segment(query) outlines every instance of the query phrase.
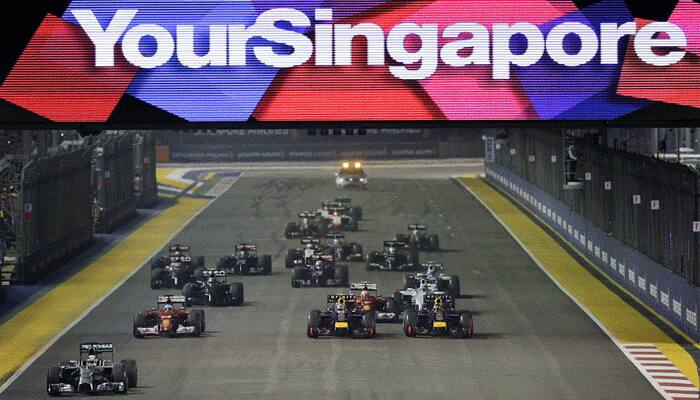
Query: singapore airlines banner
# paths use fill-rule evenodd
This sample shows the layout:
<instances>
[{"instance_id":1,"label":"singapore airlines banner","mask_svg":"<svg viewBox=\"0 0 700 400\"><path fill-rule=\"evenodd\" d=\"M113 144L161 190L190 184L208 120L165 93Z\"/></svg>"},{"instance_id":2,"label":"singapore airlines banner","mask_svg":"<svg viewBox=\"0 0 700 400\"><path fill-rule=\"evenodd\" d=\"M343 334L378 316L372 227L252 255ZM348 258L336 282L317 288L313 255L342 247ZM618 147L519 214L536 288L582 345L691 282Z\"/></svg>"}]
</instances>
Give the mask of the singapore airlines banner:
<instances>
[{"instance_id":1,"label":"singapore airlines banner","mask_svg":"<svg viewBox=\"0 0 700 400\"><path fill-rule=\"evenodd\" d=\"M700 4L692 0L680 0L668 19L656 21L635 18L623 0L603 0L581 8L572 0L310 0L288 1L258 0L73 0L62 16L47 14L0 86L0 99L51 122L108 122L123 97L188 122L300 121L408 121L617 120L665 105L692 112L700 109ZM671 112L663 112L653 118L672 120L680 117Z\"/></svg>"}]
</instances>

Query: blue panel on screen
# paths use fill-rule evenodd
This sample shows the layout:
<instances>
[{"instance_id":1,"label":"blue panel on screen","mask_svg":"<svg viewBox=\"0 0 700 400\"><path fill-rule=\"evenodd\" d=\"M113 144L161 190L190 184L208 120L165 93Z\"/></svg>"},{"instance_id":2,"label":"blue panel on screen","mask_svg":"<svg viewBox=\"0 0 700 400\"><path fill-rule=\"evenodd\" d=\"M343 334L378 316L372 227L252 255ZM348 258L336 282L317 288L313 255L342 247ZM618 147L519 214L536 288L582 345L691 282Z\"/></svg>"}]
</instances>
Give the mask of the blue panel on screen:
<instances>
[{"instance_id":1,"label":"blue panel on screen","mask_svg":"<svg viewBox=\"0 0 700 400\"><path fill-rule=\"evenodd\" d=\"M538 64L527 67L513 67L514 72L520 83L541 119L546 120L552 119L583 102L589 99L605 99L596 95L604 91L613 92L619 78L621 63L617 65L600 65L600 48L598 54L587 64L576 67L569 67L556 63L546 54ZM545 34L549 34L553 27L565 22L577 22L591 27L600 37L600 23L615 23L620 24L634 20L623 0L606 0L543 25L541 29ZM595 109L606 109L608 113L623 115L629 112L630 105L619 105L620 110L610 110L605 107L616 107L618 103L603 101ZM564 43L564 49L570 54L576 54L580 49L580 40L570 35ZM621 39L618 51L619 60L623 60L626 49L626 39Z\"/></svg>"}]
</instances>

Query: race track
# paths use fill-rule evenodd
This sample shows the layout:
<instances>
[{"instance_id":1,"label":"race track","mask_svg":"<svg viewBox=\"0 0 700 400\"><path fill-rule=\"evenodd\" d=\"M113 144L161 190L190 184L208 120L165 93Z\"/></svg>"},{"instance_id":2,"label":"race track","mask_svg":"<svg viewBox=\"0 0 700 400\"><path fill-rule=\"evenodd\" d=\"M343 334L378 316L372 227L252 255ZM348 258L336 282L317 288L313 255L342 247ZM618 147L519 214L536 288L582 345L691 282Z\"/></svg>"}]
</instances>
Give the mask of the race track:
<instances>
[{"instance_id":1,"label":"race track","mask_svg":"<svg viewBox=\"0 0 700 400\"><path fill-rule=\"evenodd\" d=\"M240 277L245 286L246 306L233 308L206 308L208 334L199 338L137 340L131 335L132 317L137 311L155 306L155 295L174 291L149 289L149 267L143 268L51 347L0 396L2 400L46 398L46 369L60 360L76 358L80 341L114 341L118 358L135 358L139 365L139 387L131 391L128 398L139 399L451 399L657 399L661 397L594 322L563 294L477 201L449 177L453 170L370 170L370 190L338 192L333 185L331 170L250 171L179 234L175 241L192 245L194 254L203 254L211 267L239 241L256 242L261 252L273 255L273 276ZM348 240L360 242L366 250L378 248L382 241L405 229L409 222L422 222L438 234L444 251L420 257L444 263L448 272L460 275L463 297L457 307L474 311L475 335L473 339L410 339L403 336L400 325L381 324L376 339L307 339L305 332L308 310L323 307L328 288L291 289L290 272L283 267L285 248L298 242L283 239L283 226L304 209L316 209L321 199L350 195L354 204L363 206L364 217L359 232L348 234ZM363 263L350 263L350 281L367 280L378 282L380 292L389 294L401 285L402 273L367 272Z\"/></svg>"}]
</instances>

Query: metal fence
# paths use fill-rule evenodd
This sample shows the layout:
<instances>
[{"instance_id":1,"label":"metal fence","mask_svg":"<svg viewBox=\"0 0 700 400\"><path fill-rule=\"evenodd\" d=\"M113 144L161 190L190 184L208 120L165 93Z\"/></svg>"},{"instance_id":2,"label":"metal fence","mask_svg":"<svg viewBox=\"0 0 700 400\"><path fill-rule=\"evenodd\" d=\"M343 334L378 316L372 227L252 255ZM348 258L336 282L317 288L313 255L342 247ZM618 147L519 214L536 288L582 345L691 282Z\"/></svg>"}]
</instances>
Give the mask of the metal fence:
<instances>
[{"instance_id":1,"label":"metal fence","mask_svg":"<svg viewBox=\"0 0 700 400\"><path fill-rule=\"evenodd\" d=\"M35 159L27 163L22 170L22 180L20 202L17 206L18 216L16 225L18 260L17 280L22 283L34 282L60 260L79 251L90 243L92 236L92 196L90 189L91 151L82 149L43 158Z\"/></svg>"},{"instance_id":2,"label":"metal fence","mask_svg":"<svg viewBox=\"0 0 700 400\"><path fill-rule=\"evenodd\" d=\"M693 232L699 228L694 222L699 220L700 189L697 172L683 165L664 161L601 146L594 142L581 139L577 141L576 177L584 183L580 190L565 190L564 167L562 161L565 156L562 133L558 131L523 131L508 135L508 139L497 145L496 162L543 189L564 203L605 232L671 270L693 284L700 285L699 233Z\"/></svg>"},{"instance_id":3,"label":"metal fence","mask_svg":"<svg viewBox=\"0 0 700 400\"><path fill-rule=\"evenodd\" d=\"M97 220L95 226L95 232L110 232L136 215L136 199L134 193L134 134L129 134L111 135L105 137L101 146L96 148L93 161L94 165L93 172L96 203L98 210Z\"/></svg>"},{"instance_id":4,"label":"metal fence","mask_svg":"<svg viewBox=\"0 0 700 400\"><path fill-rule=\"evenodd\" d=\"M154 134L150 132L137 132L134 141L134 191L137 198L137 208L148 208L154 206L158 201L158 190L156 176L156 142Z\"/></svg>"}]
</instances>

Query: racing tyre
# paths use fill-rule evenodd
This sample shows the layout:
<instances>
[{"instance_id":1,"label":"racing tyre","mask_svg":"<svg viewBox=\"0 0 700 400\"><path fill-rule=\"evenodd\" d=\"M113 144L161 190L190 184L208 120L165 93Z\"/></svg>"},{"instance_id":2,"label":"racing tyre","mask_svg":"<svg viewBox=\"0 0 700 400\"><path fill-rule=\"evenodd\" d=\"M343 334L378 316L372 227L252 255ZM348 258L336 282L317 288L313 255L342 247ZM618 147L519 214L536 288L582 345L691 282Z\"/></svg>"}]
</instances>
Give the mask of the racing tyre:
<instances>
[{"instance_id":1,"label":"racing tyre","mask_svg":"<svg viewBox=\"0 0 700 400\"><path fill-rule=\"evenodd\" d=\"M398 321L399 315L401 313L401 309L400 305L395 298L391 297L386 299L386 303L385 312L388 313L393 313L395 317L394 318L395 321Z\"/></svg>"},{"instance_id":2,"label":"racing tyre","mask_svg":"<svg viewBox=\"0 0 700 400\"><path fill-rule=\"evenodd\" d=\"M235 306L239 306L243 305L244 301L244 288L243 283L239 282L234 282L230 284L231 301L231 305Z\"/></svg>"},{"instance_id":3,"label":"racing tyre","mask_svg":"<svg viewBox=\"0 0 700 400\"><path fill-rule=\"evenodd\" d=\"M420 264L419 260L419 256L417 252L415 251L411 251L411 252L407 254L406 261L407 259L406 263L413 269L414 269L418 268Z\"/></svg>"},{"instance_id":4,"label":"racing tyre","mask_svg":"<svg viewBox=\"0 0 700 400\"><path fill-rule=\"evenodd\" d=\"M310 338L318 338L319 334L319 330L321 314L321 310L312 310L309 314L307 326L307 336Z\"/></svg>"},{"instance_id":5,"label":"racing tyre","mask_svg":"<svg viewBox=\"0 0 700 400\"><path fill-rule=\"evenodd\" d=\"M202 332L201 327L201 320L199 314L198 314L191 312L188 315L187 321L189 326L193 326L194 328L193 336L197 337L200 336L201 332Z\"/></svg>"},{"instance_id":6,"label":"racing tyre","mask_svg":"<svg viewBox=\"0 0 700 400\"><path fill-rule=\"evenodd\" d=\"M158 257L154 259L153 259L151 263L151 270L153 270L157 268L162 268L168 265L170 260L166 257Z\"/></svg>"},{"instance_id":7,"label":"racing tyre","mask_svg":"<svg viewBox=\"0 0 700 400\"><path fill-rule=\"evenodd\" d=\"M404 332L407 337L415 337L417 330L417 322L418 318L415 311L406 311L403 322L403 328Z\"/></svg>"},{"instance_id":8,"label":"racing tyre","mask_svg":"<svg viewBox=\"0 0 700 400\"><path fill-rule=\"evenodd\" d=\"M162 274L162 269L160 268L154 268L151 272L151 288L154 289L159 289L160 287L160 278Z\"/></svg>"},{"instance_id":9,"label":"racing tyre","mask_svg":"<svg viewBox=\"0 0 700 400\"><path fill-rule=\"evenodd\" d=\"M61 376L62 368L57 366L53 366L48 369L47 376L47 391L48 395L53 397L62 395L60 391L55 391L49 390L49 385L54 384L61 384Z\"/></svg>"},{"instance_id":10,"label":"racing tyre","mask_svg":"<svg viewBox=\"0 0 700 400\"><path fill-rule=\"evenodd\" d=\"M326 236L328 232L328 227L326 223L321 223L318 227L318 237L321 238L326 237Z\"/></svg>"},{"instance_id":11,"label":"racing tyre","mask_svg":"<svg viewBox=\"0 0 700 400\"><path fill-rule=\"evenodd\" d=\"M448 285L448 290L455 299L460 298L461 294L461 292L459 276L454 275L450 275L452 276L449 276Z\"/></svg>"},{"instance_id":12,"label":"racing tyre","mask_svg":"<svg viewBox=\"0 0 700 400\"><path fill-rule=\"evenodd\" d=\"M460 315L460 325L462 329L462 338L471 338L473 335L473 320L471 312L467 311L462 311Z\"/></svg>"},{"instance_id":13,"label":"racing tyre","mask_svg":"<svg viewBox=\"0 0 700 400\"><path fill-rule=\"evenodd\" d=\"M145 336L138 332L137 328L145 326L147 322L146 319L145 315L143 313L139 313L134 316L133 325L133 336L136 338L142 338Z\"/></svg>"},{"instance_id":14,"label":"racing tyre","mask_svg":"<svg viewBox=\"0 0 700 400\"><path fill-rule=\"evenodd\" d=\"M349 210L349 215L355 219L357 221L358 221L362 219L362 208L360 207L351 207Z\"/></svg>"},{"instance_id":15,"label":"racing tyre","mask_svg":"<svg viewBox=\"0 0 700 400\"><path fill-rule=\"evenodd\" d=\"M221 257L217 263L217 269L220 270L225 270L230 273L230 270L234 269L235 262L234 264L234 262L235 258L230 256L224 256L226 257Z\"/></svg>"},{"instance_id":16,"label":"racing tyre","mask_svg":"<svg viewBox=\"0 0 700 400\"><path fill-rule=\"evenodd\" d=\"M396 303L397 304L402 307L403 301L403 296L401 292L397 290L393 294L393 298Z\"/></svg>"},{"instance_id":17,"label":"racing tyre","mask_svg":"<svg viewBox=\"0 0 700 400\"><path fill-rule=\"evenodd\" d=\"M439 239L438 235L431 235L428 237L429 247L431 251L438 251L439 249Z\"/></svg>"},{"instance_id":18,"label":"racing tyre","mask_svg":"<svg viewBox=\"0 0 700 400\"><path fill-rule=\"evenodd\" d=\"M403 289L405 290L413 288L415 288L415 281L412 275L404 275L403 280Z\"/></svg>"},{"instance_id":19,"label":"racing tyre","mask_svg":"<svg viewBox=\"0 0 700 400\"><path fill-rule=\"evenodd\" d=\"M298 236L299 234L299 225L295 223L291 222L286 225L285 230L285 237L288 239L292 239Z\"/></svg>"},{"instance_id":20,"label":"racing tyre","mask_svg":"<svg viewBox=\"0 0 700 400\"><path fill-rule=\"evenodd\" d=\"M112 381L118 383L120 382L124 384L124 389L115 393L122 394L127 394L129 387L128 377L122 365L118 364L113 366L112 373Z\"/></svg>"},{"instance_id":21,"label":"racing tyre","mask_svg":"<svg viewBox=\"0 0 700 400\"><path fill-rule=\"evenodd\" d=\"M363 249L361 245L357 243L352 243L351 246L351 251L353 255L359 254L360 256L360 261L362 257L361 256L363 252Z\"/></svg>"},{"instance_id":22,"label":"racing tyre","mask_svg":"<svg viewBox=\"0 0 700 400\"><path fill-rule=\"evenodd\" d=\"M285 267L288 268L294 268L295 264L294 265L294 260L296 257L297 251L294 249L289 249L286 251L285 262Z\"/></svg>"},{"instance_id":23,"label":"racing tyre","mask_svg":"<svg viewBox=\"0 0 700 400\"><path fill-rule=\"evenodd\" d=\"M263 273L264 275L268 275L271 274L272 264L272 260L270 255L263 255L260 259L261 264Z\"/></svg>"},{"instance_id":24,"label":"racing tyre","mask_svg":"<svg viewBox=\"0 0 700 400\"><path fill-rule=\"evenodd\" d=\"M137 386L138 380L138 373L137 364L135 360L129 359L121 360L121 364L127 376L129 388L133 388Z\"/></svg>"},{"instance_id":25,"label":"racing tyre","mask_svg":"<svg viewBox=\"0 0 700 400\"><path fill-rule=\"evenodd\" d=\"M348 266L346 265L339 265L335 267L335 272L334 270L335 276L335 281L338 286L340 286L345 287L349 285Z\"/></svg>"},{"instance_id":26,"label":"racing tyre","mask_svg":"<svg viewBox=\"0 0 700 400\"><path fill-rule=\"evenodd\" d=\"M202 333L206 332L205 311L201 309L194 309L190 311L190 312L197 315L200 322L200 329L201 333Z\"/></svg>"},{"instance_id":27,"label":"racing tyre","mask_svg":"<svg viewBox=\"0 0 700 400\"><path fill-rule=\"evenodd\" d=\"M292 287L296 288L300 287L300 282L303 278L304 271L304 267L297 266L293 268L293 270L291 284Z\"/></svg>"},{"instance_id":28,"label":"racing tyre","mask_svg":"<svg viewBox=\"0 0 700 400\"><path fill-rule=\"evenodd\" d=\"M192 298L193 300L196 296L196 292L197 292L195 285L192 283L186 283L183 287L183 295L185 298L185 306L189 308L192 304Z\"/></svg>"},{"instance_id":29,"label":"racing tyre","mask_svg":"<svg viewBox=\"0 0 700 400\"><path fill-rule=\"evenodd\" d=\"M376 333L376 322L374 314L367 313L362 315L362 324L364 329L366 333L365 337L370 338L374 337Z\"/></svg>"},{"instance_id":30,"label":"racing tyre","mask_svg":"<svg viewBox=\"0 0 700 400\"><path fill-rule=\"evenodd\" d=\"M203 274L204 268L196 268L193 275L195 280L202 281L204 278Z\"/></svg>"}]
</instances>

